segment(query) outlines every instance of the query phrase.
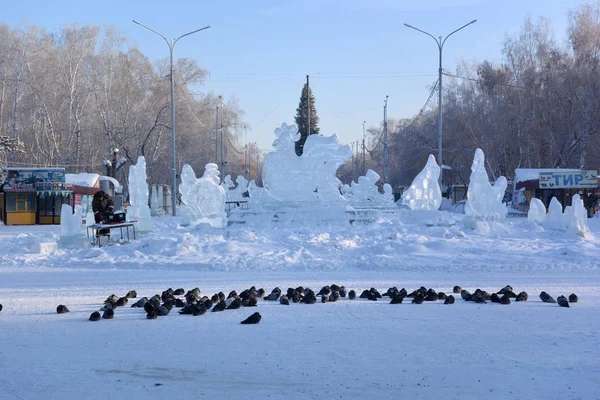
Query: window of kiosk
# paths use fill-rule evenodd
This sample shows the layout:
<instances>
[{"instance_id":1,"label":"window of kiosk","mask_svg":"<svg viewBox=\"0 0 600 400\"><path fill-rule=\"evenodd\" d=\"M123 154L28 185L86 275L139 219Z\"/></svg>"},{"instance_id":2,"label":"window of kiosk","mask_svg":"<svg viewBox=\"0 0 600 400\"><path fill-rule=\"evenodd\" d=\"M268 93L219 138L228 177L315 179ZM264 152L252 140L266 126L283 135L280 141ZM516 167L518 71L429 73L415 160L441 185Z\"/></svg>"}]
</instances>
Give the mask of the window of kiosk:
<instances>
[{"instance_id":1,"label":"window of kiosk","mask_svg":"<svg viewBox=\"0 0 600 400\"><path fill-rule=\"evenodd\" d=\"M47 197L42 194L41 194L38 199L39 213L40 216L48 216L46 208L47 206Z\"/></svg>"},{"instance_id":2,"label":"window of kiosk","mask_svg":"<svg viewBox=\"0 0 600 400\"><path fill-rule=\"evenodd\" d=\"M61 215L62 201L62 196L60 195L55 195L54 198L54 208L56 217Z\"/></svg>"},{"instance_id":3,"label":"window of kiosk","mask_svg":"<svg viewBox=\"0 0 600 400\"><path fill-rule=\"evenodd\" d=\"M14 193L6 193L6 211L9 212L15 212L16 210L16 194Z\"/></svg>"}]
</instances>

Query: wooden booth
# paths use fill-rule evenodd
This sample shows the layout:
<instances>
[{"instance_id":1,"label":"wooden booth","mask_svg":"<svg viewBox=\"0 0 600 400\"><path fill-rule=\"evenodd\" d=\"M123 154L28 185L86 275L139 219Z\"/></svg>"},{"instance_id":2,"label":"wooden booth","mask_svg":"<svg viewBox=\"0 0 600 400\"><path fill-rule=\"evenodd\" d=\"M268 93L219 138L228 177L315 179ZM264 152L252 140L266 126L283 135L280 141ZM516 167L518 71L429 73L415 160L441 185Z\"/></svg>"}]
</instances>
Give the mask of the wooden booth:
<instances>
[{"instance_id":1,"label":"wooden booth","mask_svg":"<svg viewBox=\"0 0 600 400\"><path fill-rule=\"evenodd\" d=\"M596 170L560 169L516 169L515 174L514 187L511 208L525 213L529 211L529 205L532 198L539 198L548 209L551 200L554 196L564 207L572 205L572 198L575 194L579 194L588 212L588 217L595 215L599 208L598 201L600 194L598 174Z\"/></svg>"},{"instance_id":2,"label":"wooden booth","mask_svg":"<svg viewBox=\"0 0 600 400\"><path fill-rule=\"evenodd\" d=\"M6 168L5 173L6 178L2 187L2 196L0 196L0 217L6 225L58 224L60 224L60 212L63 204L73 205L73 193L71 189L71 185L65 182L65 168Z\"/></svg>"}]
</instances>

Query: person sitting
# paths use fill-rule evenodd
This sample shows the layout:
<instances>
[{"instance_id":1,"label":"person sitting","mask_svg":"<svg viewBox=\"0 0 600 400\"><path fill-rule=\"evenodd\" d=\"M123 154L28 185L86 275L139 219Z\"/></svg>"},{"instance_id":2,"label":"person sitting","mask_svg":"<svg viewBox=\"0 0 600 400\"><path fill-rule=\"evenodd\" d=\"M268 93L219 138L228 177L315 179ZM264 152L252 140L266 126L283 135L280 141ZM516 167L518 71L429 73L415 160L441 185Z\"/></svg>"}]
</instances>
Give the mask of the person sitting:
<instances>
[{"instance_id":1,"label":"person sitting","mask_svg":"<svg viewBox=\"0 0 600 400\"><path fill-rule=\"evenodd\" d=\"M102 223L107 215L113 214L114 210L114 204L112 198L106 193L101 190L94 194L92 202L92 209L94 213L95 223ZM98 231L98 235L104 235L110 237L110 229L101 229Z\"/></svg>"}]
</instances>

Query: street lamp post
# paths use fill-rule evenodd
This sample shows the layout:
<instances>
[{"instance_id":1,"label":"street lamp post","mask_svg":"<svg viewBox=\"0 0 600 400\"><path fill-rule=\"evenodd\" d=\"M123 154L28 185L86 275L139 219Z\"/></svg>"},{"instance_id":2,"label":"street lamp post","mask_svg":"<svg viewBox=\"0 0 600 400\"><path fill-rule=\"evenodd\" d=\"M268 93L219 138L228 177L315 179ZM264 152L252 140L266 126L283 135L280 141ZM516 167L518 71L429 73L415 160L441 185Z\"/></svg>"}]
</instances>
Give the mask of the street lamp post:
<instances>
[{"instance_id":1,"label":"street lamp post","mask_svg":"<svg viewBox=\"0 0 600 400\"><path fill-rule=\"evenodd\" d=\"M442 186L443 163L442 156L442 70L442 53L443 47L446 41L450 36L468 26L478 21L476 19L449 33L442 41L442 36L436 38L431 34L406 23L404 25L427 35L433 38L437 45L439 50L439 79L438 77L439 93L438 118L438 162L440 166L439 185Z\"/></svg>"},{"instance_id":2,"label":"street lamp post","mask_svg":"<svg viewBox=\"0 0 600 400\"><path fill-rule=\"evenodd\" d=\"M187 33L169 41L165 36L153 29L133 19L133 22L147 29L163 38L169 47L170 53L170 91L171 105L172 149L172 193L171 197L172 201L172 216L176 216L177 185L176 166L176 154L175 131L175 120L174 97L174 88L173 65L173 50L176 43L179 39L197 32L210 28L210 25Z\"/></svg>"}]
</instances>

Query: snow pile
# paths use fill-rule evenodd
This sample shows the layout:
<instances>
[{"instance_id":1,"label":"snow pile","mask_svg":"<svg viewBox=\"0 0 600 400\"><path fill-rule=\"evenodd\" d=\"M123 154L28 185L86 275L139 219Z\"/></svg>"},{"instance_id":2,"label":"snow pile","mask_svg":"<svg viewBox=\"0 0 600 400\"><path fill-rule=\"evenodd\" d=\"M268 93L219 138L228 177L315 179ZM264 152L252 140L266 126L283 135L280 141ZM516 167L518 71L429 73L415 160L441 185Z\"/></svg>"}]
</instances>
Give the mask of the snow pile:
<instances>
[{"instance_id":1,"label":"snow pile","mask_svg":"<svg viewBox=\"0 0 600 400\"><path fill-rule=\"evenodd\" d=\"M150 208L148 205L149 190L147 182L146 167L145 157L139 156L136 164L129 167L129 187L130 205L127 211L127 218L131 221L137 221L137 230L140 232L148 232L152 231L152 222Z\"/></svg>"},{"instance_id":2,"label":"snow pile","mask_svg":"<svg viewBox=\"0 0 600 400\"><path fill-rule=\"evenodd\" d=\"M507 185L506 178L502 176L497 179L494 185L491 185L485 168L485 157L482 149L476 149L471 169L470 181L467 194L468 199L465 205L465 214L476 221L503 221L507 214L507 210L506 205L502 203Z\"/></svg>"},{"instance_id":3,"label":"snow pile","mask_svg":"<svg viewBox=\"0 0 600 400\"><path fill-rule=\"evenodd\" d=\"M438 210L442 201L442 196L438 181L440 173L440 168L437 164L434 156L430 154L427 162L424 168L413 181L409 189L404 192L402 198L402 204L407 206L412 210Z\"/></svg>"},{"instance_id":4,"label":"snow pile","mask_svg":"<svg viewBox=\"0 0 600 400\"><path fill-rule=\"evenodd\" d=\"M205 172L201 178L197 178L193 170L190 165L186 164L182 167L181 178L182 182L179 188L183 205L181 214L182 216L182 225L186 226L192 223L207 223L214 227L221 228L227 226L227 216L225 210L226 193L220 182L218 166L212 162L205 165Z\"/></svg>"},{"instance_id":5,"label":"snow pile","mask_svg":"<svg viewBox=\"0 0 600 400\"><path fill-rule=\"evenodd\" d=\"M365 174L365 176L360 176L356 182L352 181L351 185L343 185L341 188L341 192L344 197L349 200L349 204L353 207L361 208L376 207L390 207L394 206L394 199L391 185L385 183L383 186L384 194L380 193L376 184L381 177L374 171L370 169Z\"/></svg>"}]
</instances>

